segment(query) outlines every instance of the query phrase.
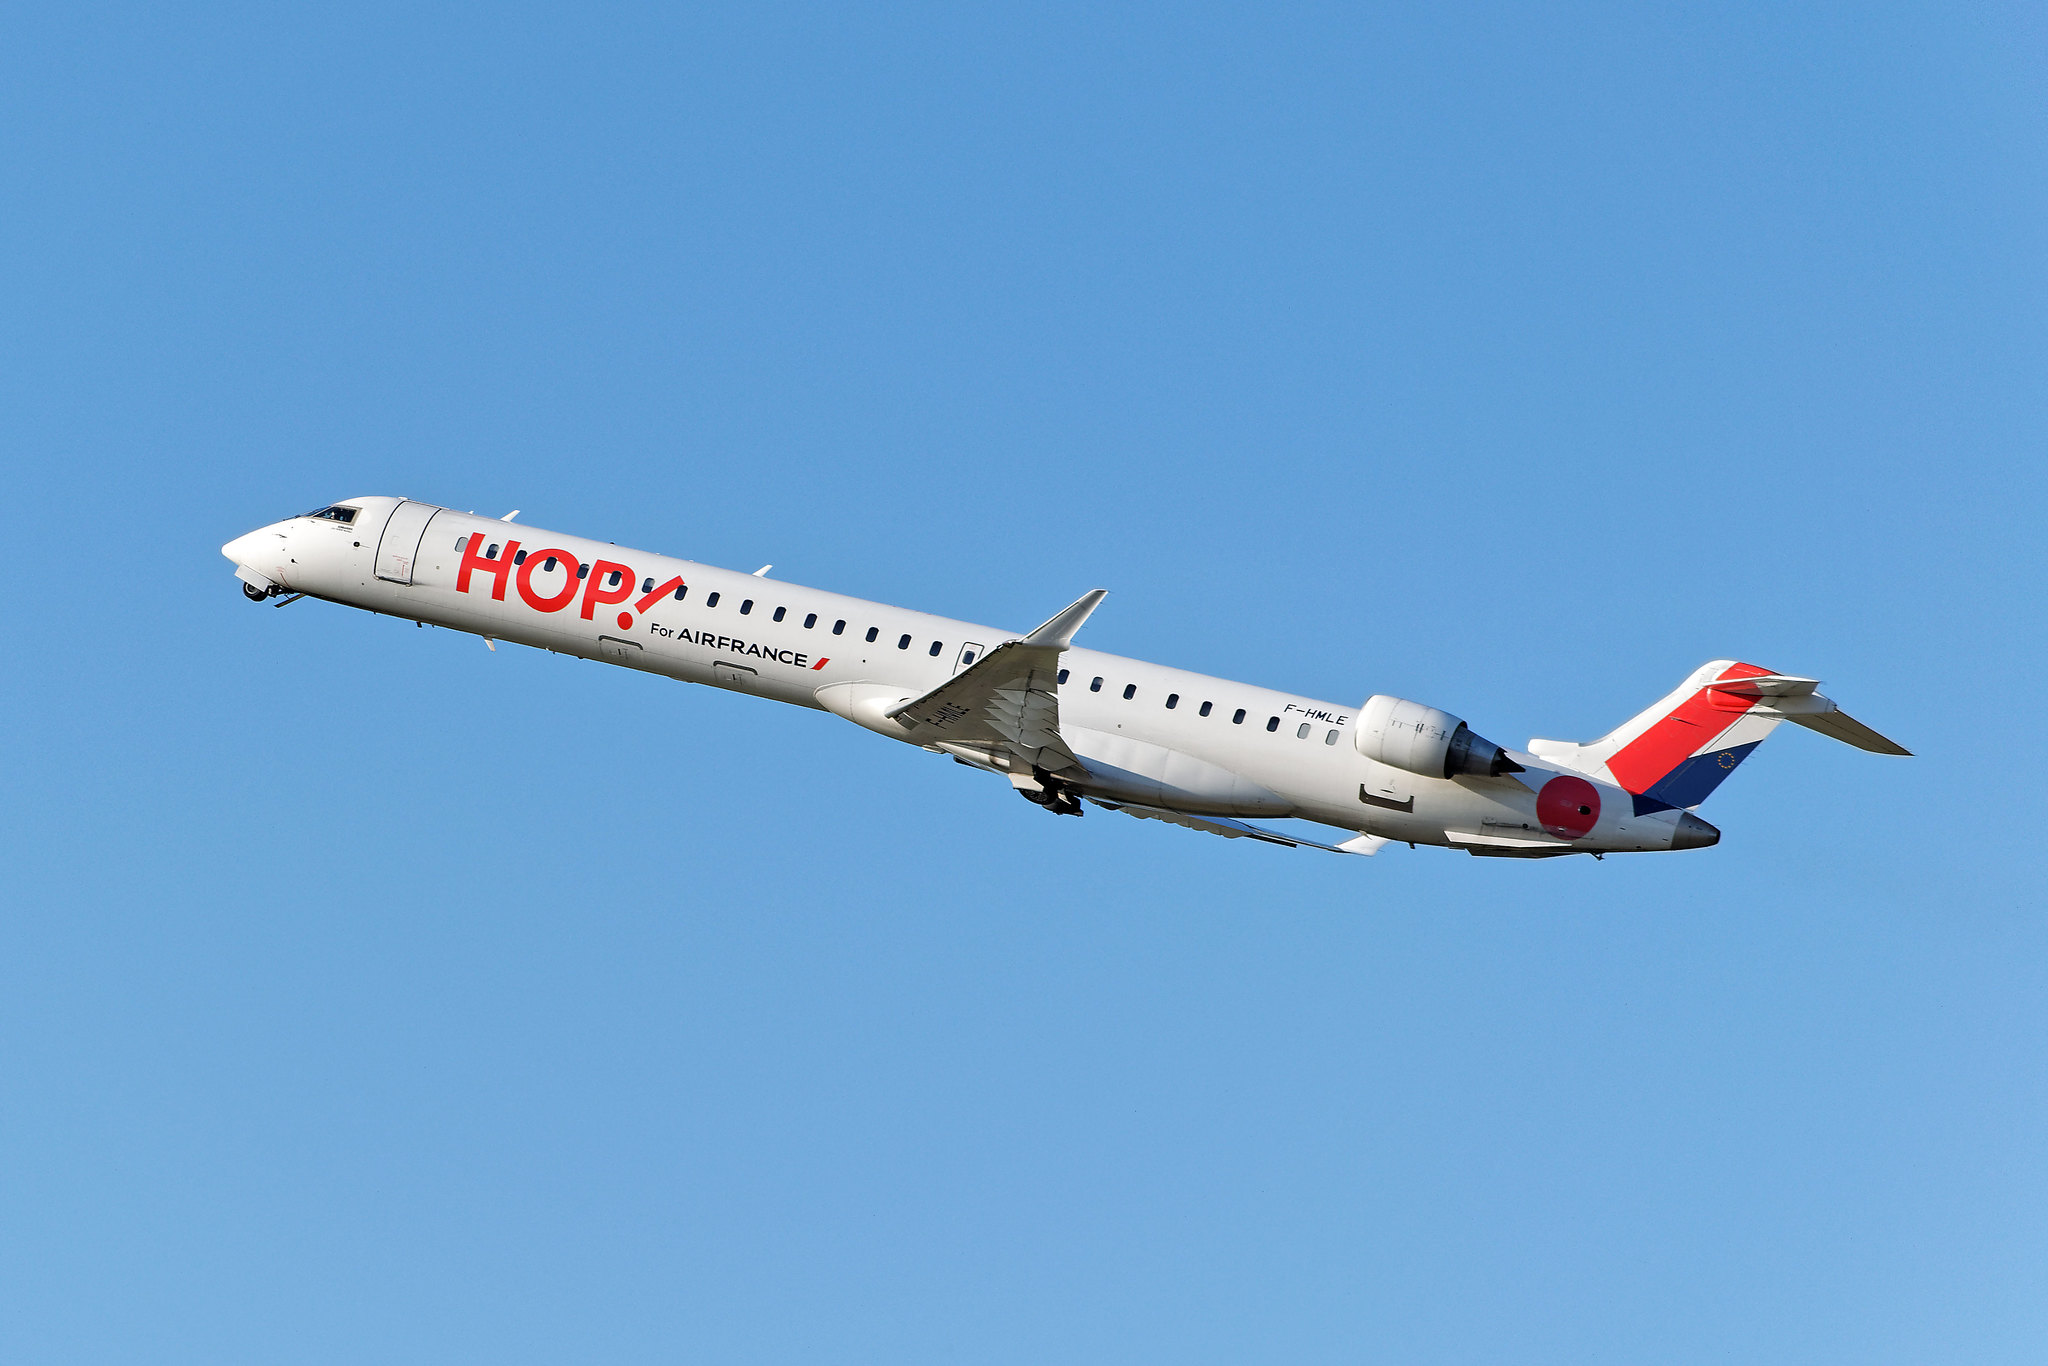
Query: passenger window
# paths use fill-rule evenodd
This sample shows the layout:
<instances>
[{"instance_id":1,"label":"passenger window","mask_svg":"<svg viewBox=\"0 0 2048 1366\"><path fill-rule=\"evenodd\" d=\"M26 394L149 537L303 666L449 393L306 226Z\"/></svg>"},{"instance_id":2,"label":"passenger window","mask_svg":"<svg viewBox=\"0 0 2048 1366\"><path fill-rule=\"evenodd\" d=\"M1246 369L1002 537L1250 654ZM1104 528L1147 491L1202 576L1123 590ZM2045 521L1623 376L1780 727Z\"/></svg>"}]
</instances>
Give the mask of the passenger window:
<instances>
[{"instance_id":1,"label":"passenger window","mask_svg":"<svg viewBox=\"0 0 2048 1366\"><path fill-rule=\"evenodd\" d=\"M556 557L550 556L543 562L542 569L545 571L552 571L556 569L558 564Z\"/></svg>"},{"instance_id":2,"label":"passenger window","mask_svg":"<svg viewBox=\"0 0 2048 1366\"><path fill-rule=\"evenodd\" d=\"M773 615L773 621L780 623L785 619L786 611L786 607L778 606Z\"/></svg>"},{"instance_id":3,"label":"passenger window","mask_svg":"<svg viewBox=\"0 0 2048 1366\"><path fill-rule=\"evenodd\" d=\"M524 565L529 552L523 549L515 553L513 559L514 565Z\"/></svg>"},{"instance_id":4,"label":"passenger window","mask_svg":"<svg viewBox=\"0 0 2048 1366\"><path fill-rule=\"evenodd\" d=\"M976 657L976 652L972 650L963 650L961 662L963 667L972 664Z\"/></svg>"},{"instance_id":5,"label":"passenger window","mask_svg":"<svg viewBox=\"0 0 2048 1366\"><path fill-rule=\"evenodd\" d=\"M673 599L679 602L684 599L687 589L687 584L679 584L673 595Z\"/></svg>"},{"instance_id":6,"label":"passenger window","mask_svg":"<svg viewBox=\"0 0 2048 1366\"><path fill-rule=\"evenodd\" d=\"M900 650L907 650L911 642L912 637L908 634L905 634L900 637L897 648Z\"/></svg>"},{"instance_id":7,"label":"passenger window","mask_svg":"<svg viewBox=\"0 0 2048 1366\"><path fill-rule=\"evenodd\" d=\"M837 635L842 635L847 623L843 620L836 620L832 630L832 634Z\"/></svg>"},{"instance_id":8,"label":"passenger window","mask_svg":"<svg viewBox=\"0 0 2048 1366\"><path fill-rule=\"evenodd\" d=\"M590 569L590 565L579 565L577 576L580 580L587 578Z\"/></svg>"},{"instance_id":9,"label":"passenger window","mask_svg":"<svg viewBox=\"0 0 2048 1366\"><path fill-rule=\"evenodd\" d=\"M643 583L639 591L644 595L653 591L653 579L650 577L644 579Z\"/></svg>"},{"instance_id":10,"label":"passenger window","mask_svg":"<svg viewBox=\"0 0 2048 1366\"><path fill-rule=\"evenodd\" d=\"M1245 709L1239 708L1234 713L1232 720L1234 724L1242 724L1246 718L1246 713Z\"/></svg>"},{"instance_id":11,"label":"passenger window","mask_svg":"<svg viewBox=\"0 0 2048 1366\"><path fill-rule=\"evenodd\" d=\"M934 641L930 647L929 654L934 657L938 656L942 649L942 642Z\"/></svg>"},{"instance_id":12,"label":"passenger window","mask_svg":"<svg viewBox=\"0 0 2048 1366\"><path fill-rule=\"evenodd\" d=\"M1337 742L1339 734L1338 730L1333 728L1328 731L1326 736L1325 743L1328 746L1334 746Z\"/></svg>"},{"instance_id":13,"label":"passenger window","mask_svg":"<svg viewBox=\"0 0 2048 1366\"><path fill-rule=\"evenodd\" d=\"M1068 681L1069 673L1068 669L1063 668L1058 671L1056 678L1056 684L1063 685Z\"/></svg>"},{"instance_id":14,"label":"passenger window","mask_svg":"<svg viewBox=\"0 0 2048 1366\"><path fill-rule=\"evenodd\" d=\"M485 558L495 559L498 555L500 547L497 543L492 543L487 546L485 554Z\"/></svg>"},{"instance_id":15,"label":"passenger window","mask_svg":"<svg viewBox=\"0 0 2048 1366\"><path fill-rule=\"evenodd\" d=\"M1177 708L1179 698L1179 694L1175 693L1167 697L1165 705L1167 709L1173 709Z\"/></svg>"},{"instance_id":16,"label":"passenger window","mask_svg":"<svg viewBox=\"0 0 2048 1366\"><path fill-rule=\"evenodd\" d=\"M1311 727L1310 723L1303 722L1298 728L1297 733L1297 739L1306 739L1310 733Z\"/></svg>"},{"instance_id":17,"label":"passenger window","mask_svg":"<svg viewBox=\"0 0 2048 1366\"><path fill-rule=\"evenodd\" d=\"M807 614L803 623L804 629L811 629L815 627L817 620L817 616L815 613Z\"/></svg>"},{"instance_id":18,"label":"passenger window","mask_svg":"<svg viewBox=\"0 0 2048 1366\"><path fill-rule=\"evenodd\" d=\"M750 613L755 601L751 599L745 599L742 603L739 609L740 615L746 615Z\"/></svg>"},{"instance_id":19,"label":"passenger window","mask_svg":"<svg viewBox=\"0 0 2048 1366\"><path fill-rule=\"evenodd\" d=\"M1203 717L1207 717L1211 715L1213 704L1211 701L1204 701L1199 708L1199 715Z\"/></svg>"},{"instance_id":20,"label":"passenger window","mask_svg":"<svg viewBox=\"0 0 2048 1366\"><path fill-rule=\"evenodd\" d=\"M1279 724L1279 716L1271 716L1265 728L1269 733L1276 732Z\"/></svg>"},{"instance_id":21,"label":"passenger window","mask_svg":"<svg viewBox=\"0 0 2048 1366\"><path fill-rule=\"evenodd\" d=\"M466 535L459 538L455 543L454 549L459 552L464 550L469 539Z\"/></svg>"},{"instance_id":22,"label":"passenger window","mask_svg":"<svg viewBox=\"0 0 2048 1366\"><path fill-rule=\"evenodd\" d=\"M713 591L707 596L706 603L707 608L716 608L719 603L721 595L718 591Z\"/></svg>"},{"instance_id":23,"label":"passenger window","mask_svg":"<svg viewBox=\"0 0 2048 1366\"><path fill-rule=\"evenodd\" d=\"M1091 692L1100 692L1103 684L1104 680L1101 676L1095 676L1088 687Z\"/></svg>"},{"instance_id":24,"label":"passenger window","mask_svg":"<svg viewBox=\"0 0 2048 1366\"><path fill-rule=\"evenodd\" d=\"M868 643L872 643L877 640L879 632L878 628L874 627L869 627L865 635L865 639Z\"/></svg>"},{"instance_id":25,"label":"passenger window","mask_svg":"<svg viewBox=\"0 0 2048 1366\"><path fill-rule=\"evenodd\" d=\"M1135 684L1127 684L1122 693L1124 700L1130 700L1134 697L1136 690Z\"/></svg>"},{"instance_id":26,"label":"passenger window","mask_svg":"<svg viewBox=\"0 0 2048 1366\"><path fill-rule=\"evenodd\" d=\"M614 587L619 586L622 580L621 572L615 570L608 576L608 585Z\"/></svg>"}]
</instances>

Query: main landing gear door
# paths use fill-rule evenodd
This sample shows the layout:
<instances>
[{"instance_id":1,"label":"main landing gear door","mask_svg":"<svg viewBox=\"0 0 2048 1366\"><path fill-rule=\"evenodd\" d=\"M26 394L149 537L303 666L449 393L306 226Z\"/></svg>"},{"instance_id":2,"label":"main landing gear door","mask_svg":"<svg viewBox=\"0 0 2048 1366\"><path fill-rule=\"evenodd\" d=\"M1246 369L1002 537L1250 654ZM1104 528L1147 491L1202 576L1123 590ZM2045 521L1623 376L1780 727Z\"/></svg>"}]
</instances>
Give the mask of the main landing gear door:
<instances>
[{"instance_id":1,"label":"main landing gear door","mask_svg":"<svg viewBox=\"0 0 2048 1366\"><path fill-rule=\"evenodd\" d=\"M376 555L375 570L377 578L400 584L411 584L420 546L428 524L442 509L434 505L405 501L392 511L384 527Z\"/></svg>"}]
</instances>

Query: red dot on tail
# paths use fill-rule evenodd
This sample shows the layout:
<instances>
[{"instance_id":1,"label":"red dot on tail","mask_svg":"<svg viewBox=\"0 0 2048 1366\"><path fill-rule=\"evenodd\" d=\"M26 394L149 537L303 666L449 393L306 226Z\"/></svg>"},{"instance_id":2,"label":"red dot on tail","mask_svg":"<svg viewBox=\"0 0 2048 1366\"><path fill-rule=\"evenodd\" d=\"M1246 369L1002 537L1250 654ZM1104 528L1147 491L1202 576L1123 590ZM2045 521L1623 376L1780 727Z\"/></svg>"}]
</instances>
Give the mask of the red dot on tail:
<instances>
[{"instance_id":1,"label":"red dot on tail","mask_svg":"<svg viewBox=\"0 0 2048 1366\"><path fill-rule=\"evenodd\" d=\"M633 618L630 613L621 612L618 616L617 620L621 629L630 629L633 624Z\"/></svg>"}]
</instances>

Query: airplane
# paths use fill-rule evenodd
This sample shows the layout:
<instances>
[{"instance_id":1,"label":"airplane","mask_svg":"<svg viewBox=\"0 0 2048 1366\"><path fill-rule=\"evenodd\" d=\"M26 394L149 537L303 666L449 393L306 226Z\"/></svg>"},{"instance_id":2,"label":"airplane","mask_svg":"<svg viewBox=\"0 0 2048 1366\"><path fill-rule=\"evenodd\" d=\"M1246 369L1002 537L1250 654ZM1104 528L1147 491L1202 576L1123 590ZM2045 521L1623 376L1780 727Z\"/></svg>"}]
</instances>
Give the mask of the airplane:
<instances>
[{"instance_id":1,"label":"airplane","mask_svg":"<svg viewBox=\"0 0 2048 1366\"><path fill-rule=\"evenodd\" d=\"M816 709L1005 779L1022 797L1052 813L1081 816L1084 804L1226 837L1367 856L1394 842L1516 858L1696 849L1716 844L1721 833L1695 810L1780 722L1788 721L1874 753L1910 752L1844 713L1808 679L1729 659L1700 665L1671 694L1596 741L1531 740L1522 752L1483 739L1460 717L1413 700L1374 694L1355 707L1079 648L1074 637L1107 595L1095 588L1025 634L866 601L748 574L516 524L411 499L377 495L336 503L250 531L222 546L248 599L283 606L309 597L480 635L489 647L508 641ZM1332 844L1252 823L1294 817L1347 835Z\"/></svg>"}]
</instances>

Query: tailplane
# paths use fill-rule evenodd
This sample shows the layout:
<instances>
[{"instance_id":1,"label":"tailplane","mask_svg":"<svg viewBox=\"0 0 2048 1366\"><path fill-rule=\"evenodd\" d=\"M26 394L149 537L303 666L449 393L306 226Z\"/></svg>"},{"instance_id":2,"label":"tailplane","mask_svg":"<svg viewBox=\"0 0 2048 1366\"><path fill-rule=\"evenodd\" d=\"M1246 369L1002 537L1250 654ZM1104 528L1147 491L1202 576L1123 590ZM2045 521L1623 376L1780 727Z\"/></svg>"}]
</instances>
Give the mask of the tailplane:
<instances>
[{"instance_id":1,"label":"tailplane","mask_svg":"<svg viewBox=\"0 0 2048 1366\"><path fill-rule=\"evenodd\" d=\"M1667 697L1599 740L1583 744L1538 739L1530 741L1529 753L1623 787L1634 796L1635 814L1697 807L1781 722L1790 721L1876 754L1908 755L1909 751L1840 711L1834 702L1817 692L1818 680L1783 675L1746 663L1721 659L1701 666Z\"/></svg>"}]
</instances>

